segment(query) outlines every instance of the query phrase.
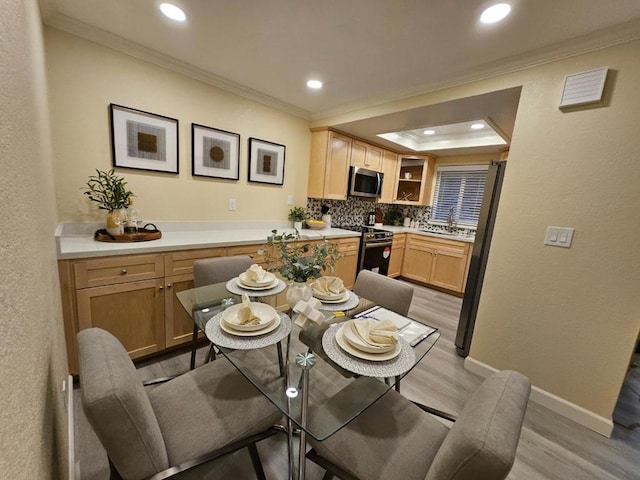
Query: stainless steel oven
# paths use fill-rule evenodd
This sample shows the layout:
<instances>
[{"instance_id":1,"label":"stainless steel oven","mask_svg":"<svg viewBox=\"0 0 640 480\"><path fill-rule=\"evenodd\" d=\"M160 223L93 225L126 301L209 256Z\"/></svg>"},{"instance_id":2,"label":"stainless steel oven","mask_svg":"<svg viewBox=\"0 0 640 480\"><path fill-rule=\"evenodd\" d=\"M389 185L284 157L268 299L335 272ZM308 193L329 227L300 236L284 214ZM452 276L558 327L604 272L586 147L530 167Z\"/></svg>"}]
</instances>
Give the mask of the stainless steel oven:
<instances>
[{"instance_id":1,"label":"stainless steel oven","mask_svg":"<svg viewBox=\"0 0 640 480\"><path fill-rule=\"evenodd\" d=\"M388 231L363 227L363 231L359 255L358 271L366 269L386 276L388 274L389 262L391 254L391 250L393 233Z\"/></svg>"}]
</instances>

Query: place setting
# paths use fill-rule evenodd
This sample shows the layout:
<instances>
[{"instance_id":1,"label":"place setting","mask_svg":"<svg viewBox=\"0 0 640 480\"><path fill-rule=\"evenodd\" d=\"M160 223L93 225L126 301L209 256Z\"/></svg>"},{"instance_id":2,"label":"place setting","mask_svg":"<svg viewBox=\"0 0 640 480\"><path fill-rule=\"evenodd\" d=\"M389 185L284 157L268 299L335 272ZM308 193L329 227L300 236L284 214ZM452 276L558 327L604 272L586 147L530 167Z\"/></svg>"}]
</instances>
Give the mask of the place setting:
<instances>
[{"instance_id":1,"label":"place setting","mask_svg":"<svg viewBox=\"0 0 640 480\"><path fill-rule=\"evenodd\" d=\"M359 299L357 295L345 288L343 282L339 277L329 276L323 276L315 280L311 285L312 296L321 302L321 310L330 311L337 311L348 310L356 307L359 303Z\"/></svg>"},{"instance_id":2,"label":"place setting","mask_svg":"<svg viewBox=\"0 0 640 480\"><path fill-rule=\"evenodd\" d=\"M229 307L217 314L206 324L205 331L206 335L212 343L222 347L237 349L250 349L259 348L276 343L286 337L291 330L291 321L287 315L278 313L272 306L265 303L250 301L248 294L243 292L241 303Z\"/></svg>"},{"instance_id":3,"label":"place setting","mask_svg":"<svg viewBox=\"0 0 640 480\"><path fill-rule=\"evenodd\" d=\"M397 328L393 321L384 319L380 320L369 318L355 318L329 327L324 334L322 340L323 349L330 359L342 367L356 374L373 377L393 377L403 374L412 368L415 362L415 354L409 343L399 336Z\"/></svg>"},{"instance_id":4,"label":"place setting","mask_svg":"<svg viewBox=\"0 0 640 480\"><path fill-rule=\"evenodd\" d=\"M253 297L271 296L283 291L286 286L284 282L276 277L274 273L264 270L260 265L254 264L244 272L237 276L227 282L226 287L229 292L240 295L246 292Z\"/></svg>"}]
</instances>

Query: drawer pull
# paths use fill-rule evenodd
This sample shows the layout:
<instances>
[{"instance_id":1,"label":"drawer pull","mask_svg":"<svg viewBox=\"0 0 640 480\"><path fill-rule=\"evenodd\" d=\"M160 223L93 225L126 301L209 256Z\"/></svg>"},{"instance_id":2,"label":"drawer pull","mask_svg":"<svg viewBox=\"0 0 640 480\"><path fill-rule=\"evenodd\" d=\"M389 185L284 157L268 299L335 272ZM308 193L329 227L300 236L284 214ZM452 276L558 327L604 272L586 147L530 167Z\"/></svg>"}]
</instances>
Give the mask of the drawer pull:
<instances>
[{"instance_id":1,"label":"drawer pull","mask_svg":"<svg viewBox=\"0 0 640 480\"><path fill-rule=\"evenodd\" d=\"M162 291L164 287L163 286L159 286L159 290L161 290Z\"/></svg>"},{"instance_id":2,"label":"drawer pull","mask_svg":"<svg viewBox=\"0 0 640 480\"><path fill-rule=\"evenodd\" d=\"M172 284L168 284L167 287L169 290L172 286Z\"/></svg>"},{"instance_id":3,"label":"drawer pull","mask_svg":"<svg viewBox=\"0 0 640 480\"><path fill-rule=\"evenodd\" d=\"M126 275L127 273L127 269L122 269L121 271L121 275Z\"/></svg>"}]
</instances>

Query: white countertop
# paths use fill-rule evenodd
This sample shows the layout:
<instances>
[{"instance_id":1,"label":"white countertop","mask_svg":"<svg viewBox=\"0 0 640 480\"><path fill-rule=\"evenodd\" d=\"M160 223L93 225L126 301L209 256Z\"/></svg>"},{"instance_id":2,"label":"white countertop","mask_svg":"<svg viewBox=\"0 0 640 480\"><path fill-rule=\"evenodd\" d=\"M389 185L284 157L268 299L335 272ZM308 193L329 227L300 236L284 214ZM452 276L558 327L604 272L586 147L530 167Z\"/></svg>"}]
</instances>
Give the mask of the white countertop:
<instances>
[{"instance_id":1,"label":"white countertop","mask_svg":"<svg viewBox=\"0 0 640 480\"><path fill-rule=\"evenodd\" d=\"M439 238L447 239L469 243L474 243L476 237L472 236L458 235L453 235L445 233L432 232L428 232L413 228L401 226L384 225L379 227L374 227L381 229L393 232L394 233L408 233Z\"/></svg>"},{"instance_id":2,"label":"white countertop","mask_svg":"<svg viewBox=\"0 0 640 480\"><path fill-rule=\"evenodd\" d=\"M56 239L58 259L69 259L108 256L114 255L148 253L167 251L234 246L266 242L267 237L272 234L272 229L277 229L279 233L294 233L289 223L269 225L261 223L184 222L155 222L155 226L162 231L162 238L143 242L112 243L93 240L93 231L104 227L99 224L60 224L56 231ZM344 238L361 236L358 232L332 228L319 230L303 229L300 232L302 240L319 240L323 238Z\"/></svg>"}]
</instances>

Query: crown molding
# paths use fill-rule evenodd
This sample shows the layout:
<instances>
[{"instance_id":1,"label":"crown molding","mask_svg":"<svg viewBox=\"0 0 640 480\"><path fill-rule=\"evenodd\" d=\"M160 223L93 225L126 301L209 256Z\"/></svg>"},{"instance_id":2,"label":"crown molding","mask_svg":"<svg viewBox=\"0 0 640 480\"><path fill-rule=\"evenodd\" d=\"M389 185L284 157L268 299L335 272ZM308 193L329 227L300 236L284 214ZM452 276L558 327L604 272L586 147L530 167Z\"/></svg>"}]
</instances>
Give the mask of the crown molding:
<instances>
[{"instance_id":1,"label":"crown molding","mask_svg":"<svg viewBox=\"0 0 640 480\"><path fill-rule=\"evenodd\" d=\"M335 116L343 115L425 94L476 82L554 62L619 45L627 43L640 39L640 18L618 25L581 36L550 46L485 64L481 67L464 72L456 76L443 81L428 83L390 95L371 97L333 109L312 113L311 121L316 122Z\"/></svg>"},{"instance_id":2,"label":"crown molding","mask_svg":"<svg viewBox=\"0 0 640 480\"><path fill-rule=\"evenodd\" d=\"M46 25L66 32L139 59L187 76L247 99L301 118L306 120L310 120L310 112L226 79L149 48L145 47L103 30L55 12L46 4L46 0L41 0L41 14Z\"/></svg>"}]
</instances>

